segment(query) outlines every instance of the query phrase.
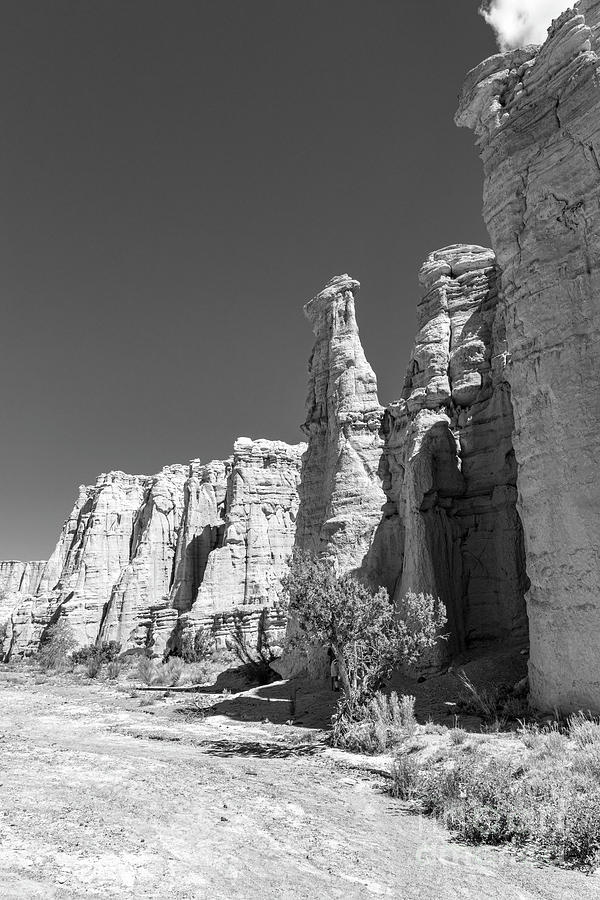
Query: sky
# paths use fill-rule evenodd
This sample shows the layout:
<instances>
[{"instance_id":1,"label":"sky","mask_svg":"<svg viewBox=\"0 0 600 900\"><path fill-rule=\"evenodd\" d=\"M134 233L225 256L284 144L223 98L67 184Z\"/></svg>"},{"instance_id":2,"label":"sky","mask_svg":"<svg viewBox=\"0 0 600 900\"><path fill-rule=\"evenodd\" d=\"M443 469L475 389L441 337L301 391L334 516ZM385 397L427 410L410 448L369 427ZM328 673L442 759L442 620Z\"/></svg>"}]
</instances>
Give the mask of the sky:
<instances>
[{"instance_id":1,"label":"sky","mask_svg":"<svg viewBox=\"0 0 600 900\"><path fill-rule=\"evenodd\" d=\"M414 337L419 266L431 250L456 242L488 243L481 215L482 173L472 136L452 123L465 72L497 50L493 32L478 13L479 0L54 0L3 0L0 36L0 102L3 113L0 161L2 207L0 277L3 314L0 335L0 399L3 464L0 468L0 559L47 559L81 485L112 469L149 474L170 463L228 457L237 436L300 441L312 335L301 308L333 275L347 272L362 282L356 309L365 353L377 373L382 404L399 397Z\"/></svg>"}]
</instances>

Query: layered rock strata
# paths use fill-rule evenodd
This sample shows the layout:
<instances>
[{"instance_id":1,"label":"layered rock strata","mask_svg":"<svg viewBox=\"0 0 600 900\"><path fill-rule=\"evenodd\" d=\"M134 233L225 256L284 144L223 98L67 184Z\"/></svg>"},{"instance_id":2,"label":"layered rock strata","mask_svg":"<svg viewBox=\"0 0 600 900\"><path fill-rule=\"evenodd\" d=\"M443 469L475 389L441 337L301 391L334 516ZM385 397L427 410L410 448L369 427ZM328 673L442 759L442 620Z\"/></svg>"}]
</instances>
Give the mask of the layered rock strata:
<instances>
[{"instance_id":1,"label":"layered rock strata","mask_svg":"<svg viewBox=\"0 0 600 900\"><path fill-rule=\"evenodd\" d=\"M456 122L474 129L485 172L484 215L501 270L508 350L511 360L508 372L515 418L514 443L519 472L518 485L531 587L527 598L531 640L530 677L532 698L539 707L600 710L600 480L597 473L600 454L600 202L600 3L588 0L567 11L554 22L544 45L497 55L479 65L467 77Z\"/></svg>"},{"instance_id":2,"label":"layered rock strata","mask_svg":"<svg viewBox=\"0 0 600 900\"><path fill-rule=\"evenodd\" d=\"M100 476L94 487L81 487L75 507L66 522L52 557L46 564L5 563L0 572L4 589L0 592L0 624L6 623L7 633L4 649L14 654L34 651L45 628L60 615L66 617L80 646L100 640L117 640L125 647L152 645L157 653L164 650L181 614L197 609L196 620L211 624L216 613L233 609L236 605L251 604L255 610L274 602L274 594L294 540L300 461L304 446L291 447L280 442L239 440L232 461L167 466L157 476L132 476L116 471Z\"/></svg>"},{"instance_id":3,"label":"layered rock strata","mask_svg":"<svg viewBox=\"0 0 600 900\"><path fill-rule=\"evenodd\" d=\"M304 310L316 337L309 363L309 388L303 429L309 442L303 465L296 542L298 547L336 559L340 571L368 570L374 579L387 584L390 580L384 552L376 565L372 548L387 499L382 489L379 469L382 457L383 442L380 432L383 409L378 402L376 377L365 356L360 340L355 311L355 297L361 285L346 274L332 279L323 290L305 305Z\"/></svg>"},{"instance_id":4,"label":"layered rock strata","mask_svg":"<svg viewBox=\"0 0 600 900\"><path fill-rule=\"evenodd\" d=\"M258 441L242 438L236 441L228 482L222 537L218 547L208 556L205 573L190 611L182 617L182 629L203 627L217 616L223 624L234 610L245 610L247 619L251 612L256 617L264 607L275 607L279 598L281 578L284 574L294 545L299 499L300 469L306 445L291 446L282 442Z\"/></svg>"},{"instance_id":5,"label":"layered rock strata","mask_svg":"<svg viewBox=\"0 0 600 900\"><path fill-rule=\"evenodd\" d=\"M385 440L384 486L388 499L388 518L398 530L403 563L395 594L398 604L409 590L428 592L443 599L447 609L451 652L456 653L488 641L526 641L527 625L523 595L527 585L521 524L516 510L516 465L512 444L513 419L509 385L506 380L506 352L503 317L498 305L498 274L493 252L478 246L456 245L432 253L421 269L420 280L424 292L418 307L418 332L401 399L388 407L383 425Z\"/></svg>"}]
</instances>

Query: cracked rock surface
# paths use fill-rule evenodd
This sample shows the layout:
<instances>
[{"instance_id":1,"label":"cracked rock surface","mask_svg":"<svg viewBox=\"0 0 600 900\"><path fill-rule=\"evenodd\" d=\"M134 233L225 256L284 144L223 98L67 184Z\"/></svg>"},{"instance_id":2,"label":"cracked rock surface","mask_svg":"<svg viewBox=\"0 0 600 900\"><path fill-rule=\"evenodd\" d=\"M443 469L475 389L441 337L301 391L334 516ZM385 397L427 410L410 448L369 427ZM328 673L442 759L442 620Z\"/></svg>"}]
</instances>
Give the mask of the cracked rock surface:
<instances>
[{"instance_id":1,"label":"cracked rock surface","mask_svg":"<svg viewBox=\"0 0 600 900\"><path fill-rule=\"evenodd\" d=\"M544 45L497 55L485 61L468 75L456 121L475 132L485 172L484 215L502 274L502 292L509 363L507 371L515 417L514 446L518 467L519 506L524 528L530 589L527 598L531 645L530 678L533 701L541 707L566 710L588 708L598 711L600 691L600 599L600 480L597 473L600 454L600 84L600 2L584 0L555 20Z\"/></svg>"}]
</instances>

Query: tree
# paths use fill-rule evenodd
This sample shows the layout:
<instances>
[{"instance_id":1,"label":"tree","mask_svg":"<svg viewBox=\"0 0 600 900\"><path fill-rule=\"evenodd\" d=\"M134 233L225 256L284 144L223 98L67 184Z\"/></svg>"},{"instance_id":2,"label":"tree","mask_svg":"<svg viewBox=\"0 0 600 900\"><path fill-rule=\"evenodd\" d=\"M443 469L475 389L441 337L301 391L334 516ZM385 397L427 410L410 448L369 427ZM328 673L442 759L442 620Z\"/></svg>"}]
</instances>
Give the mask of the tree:
<instances>
[{"instance_id":1,"label":"tree","mask_svg":"<svg viewBox=\"0 0 600 900\"><path fill-rule=\"evenodd\" d=\"M289 616L294 618L299 629L300 642L306 645L317 641L330 646L337 661L341 681L346 698L361 702L372 695L400 662L415 663L425 650L434 646L446 621L445 609L441 601L426 594L409 592L405 597L400 610L396 610L385 588L372 589L352 574L337 576L328 562L303 551L294 551L289 572L281 582Z\"/></svg>"}]
</instances>

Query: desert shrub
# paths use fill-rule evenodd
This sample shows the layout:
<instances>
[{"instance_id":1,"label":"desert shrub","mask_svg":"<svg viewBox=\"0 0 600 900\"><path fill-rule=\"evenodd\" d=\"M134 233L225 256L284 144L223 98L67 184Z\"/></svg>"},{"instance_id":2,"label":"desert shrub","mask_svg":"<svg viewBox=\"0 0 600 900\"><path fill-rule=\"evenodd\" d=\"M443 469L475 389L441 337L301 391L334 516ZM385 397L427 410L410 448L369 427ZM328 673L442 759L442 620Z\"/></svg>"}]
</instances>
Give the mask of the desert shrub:
<instances>
[{"instance_id":1,"label":"desert shrub","mask_svg":"<svg viewBox=\"0 0 600 900\"><path fill-rule=\"evenodd\" d=\"M204 662L210 659L215 649L215 644L214 637L210 630L201 628L194 632L190 631L185 632L182 639L181 656L186 663L199 663Z\"/></svg>"},{"instance_id":2,"label":"desert shrub","mask_svg":"<svg viewBox=\"0 0 600 900\"><path fill-rule=\"evenodd\" d=\"M544 730L531 728L525 731L525 736L533 736L533 748L516 762L510 758L489 756L487 751L466 753L466 748L458 746L421 765L404 751L398 754L392 768L391 794L416 803L422 812L438 817L457 837L467 842L525 847L544 862L590 870L600 865L600 745L588 744L573 751L566 737L555 727ZM545 751L549 737L551 747L557 742L557 737L562 738L559 757ZM570 757L564 756L570 747Z\"/></svg>"},{"instance_id":3,"label":"desert shrub","mask_svg":"<svg viewBox=\"0 0 600 900\"><path fill-rule=\"evenodd\" d=\"M582 749L590 745L596 744L600 744L600 722L595 718L586 716L582 711L570 716L567 721L567 728L569 736L575 743L578 748Z\"/></svg>"},{"instance_id":4,"label":"desert shrub","mask_svg":"<svg viewBox=\"0 0 600 900\"><path fill-rule=\"evenodd\" d=\"M268 635L267 628L269 609L264 607L258 619L256 637L250 637L244 630L244 616L242 611L233 611L233 628L228 636L227 644L246 670L250 680L256 681L260 684L267 684L276 677L274 672L270 665L280 654L280 648L271 646Z\"/></svg>"},{"instance_id":5,"label":"desert shrub","mask_svg":"<svg viewBox=\"0 0 600 900\"><path fill-rule=\"evenodd\" d=\"M394 691L389 696L377 691L367 703L359 703L343 696L338 703L338 707L332 719L331 743L337 747L355 752L370 753L380 753L403 742L412 737L416 729L416 721L414 713L415 698L404 694L400 699Z\"/></svg>"},{"instance_id":6,"label":"desert shrub","mask_svg":"<svg viewBox=\"0 0 600 900\"><path fill-rule=\"evenodd\" d=\"M415 757L409 755L405 752L398 753L393 762L391 772L392 784L391 791L392 795L399 799L406 801L413 799L419 772L419 767Z\"/></svg>"},{"instance_id":7,"label":"desert shrub","mask_svg":"<svg viewBox=\"0 0 600 900\"><path fill-rule=\"evenodd\" d=\"M121 645L118 641L100 642L101 643L91 644L80 648L73 653L73 660L74 664L81 664L87 666L92 658L99 660L100 664L108 663L116 659L119 655L121 649Z\"/></svg>"},{"instance_id":8,"label":"desert shrub","mask_svg":"<svg viewBox=\"0 0 600 900\"><path fill-rule=\"evenodd\" d=\"M299 627L295 642L305 646L318 642L331 647L337 661L342 685L346 698L360 705L381 688L385 679L400 662L415 663L427 649L434 646L446 621L445 609L440 600L423 593L408 592L397 611L384 587L374 590L352 575L337 576L328 562L297 550L292 557L289 572L282 581L283 598L289 614Z\"/></svg>"},{"instance_id":9,"label":"desert shrub","mask_svg":"<svg viewBox=\"0 0 600 900\"><path fill-rule=\"evenodd\" d=\"M153 680L155 684L173 687L177 685L185 667L185 664L181 658L177 657L170 657L165 663L155 669Z\"/></svg>"},{"instance_id":10,"label":"desert shrub","mask_svg":"<svg viewBox=\"0 0 600 900\"><path fill-rule=\"evenodd\" d=\"M457 710L465 714L481 716L487 723L501 720L503 708L508 698L510 690L507 685L493 685L482 687L476 687L464 670L460 670L457 674L463 688L458 699Z\"/></svg>"},{"instance_id":11,"label":"desert shrub","mask_svg":"<svg viewBox=\"0 0 600 900\"><path fill-rule=\"evenodd\" d=\"M37 654L37 661L42 669L59 671L67 668L71 662L71 654L77 643L73 630L63 617L46 629L42 636L40 648Z\"/></svg>"},{"instance_id":12,"label":"desert shrub","mask_svg":"<svg viewBox=\"0 0 600 900\"><path fill-rule=\"evenodd\" d=\"M455 727L449 730L449 738L451 743L455 745L459 745L464 743L467 737L467 733L463 728Z\"/></svg>"},{"instance_id":13,"label":"desert shrub","mask_svg":"<svg viewBox=\"0 0 600 900\"><path fill-rule=\"evenodd\" d=\"M139 660L137 671L137 675L143 683L150 685L155 677L157 667L155 661L145 656Z\"/></svg>"},{"instance_id":14,"label":"desert shrub","mask_svg":"<svg viewBox=\"0 0 600 900\"><path fill-rule=\"evenodd\" d=\"M110 680L114 680L118 679L122 669L122 662L118 659L114 659L109 662L107 668L107 675Z\"/></svg>"},{"instance_id":15,"label":"desert shrub","mask_svg":"<svg viewBox=\"0 0 600 900\"><path fill-rule=\"evenodd\" d=\"M192 685L199 684L203 684L208 680L209 672L207 665L203 663L189 663L184 667L179 680L180 685L188 684Z\"/></svg>"},{"instance_id":16,"label":"desert shrub","mask_svg":"<svg viewBox=\"0 0 600 900\"><path fill-rule=\"evenodd\" d=\"M100 654L93 654L88 657L85 667L86 674L90 678L97 678L102 670L103 662Z\"/></svg>"}]
</instances>

